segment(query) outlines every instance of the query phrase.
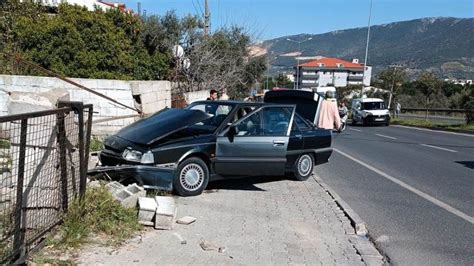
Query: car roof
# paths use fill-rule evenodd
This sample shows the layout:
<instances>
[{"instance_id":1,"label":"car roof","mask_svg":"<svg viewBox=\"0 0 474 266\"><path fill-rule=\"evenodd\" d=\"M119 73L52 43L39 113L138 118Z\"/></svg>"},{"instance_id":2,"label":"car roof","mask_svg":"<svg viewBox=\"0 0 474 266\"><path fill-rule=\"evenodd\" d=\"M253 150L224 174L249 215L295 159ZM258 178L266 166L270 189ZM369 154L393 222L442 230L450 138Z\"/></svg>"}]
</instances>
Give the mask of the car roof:
<instances>
[{"instance_id":1,"label":"car roof","mask_svg":"<svg viewBox=\"0 0 474 266\"><path fill-rule=\"evenodd\" d=\"M353 100L355 101L358 100L356 101L367 102L385 102L382 99L378 98L358 98Z\"/></svg>"},{"instance_id":2,"label":"car roof","mask_svg":"<svg viewBox=\"0 0 474 266\"><path fill-rule=\"evenodd\" d=\"M239 105L256 105L260 106L267 105L273 105L275 104L260 102L251 102L247 101L229 100L214 100L216 101L208 100L205 100L201 101L196 101L191 103L191 104L202 103L212 103L226 105L230 105L234 106Z\"/></svg>"}]
</instances>

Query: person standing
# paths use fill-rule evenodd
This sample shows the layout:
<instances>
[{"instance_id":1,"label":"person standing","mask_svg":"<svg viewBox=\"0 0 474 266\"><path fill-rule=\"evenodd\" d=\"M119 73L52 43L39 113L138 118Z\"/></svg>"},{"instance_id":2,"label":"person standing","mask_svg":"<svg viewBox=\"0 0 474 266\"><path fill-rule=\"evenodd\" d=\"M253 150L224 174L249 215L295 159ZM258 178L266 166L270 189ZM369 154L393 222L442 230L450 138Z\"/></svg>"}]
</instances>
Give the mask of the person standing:
<instances>
[{"instance_id":1,"label":"person standing","mask_svg":"<svg viewBox=\"0 0 474 266\"><path fill-rule=\"evenodd\" d=\"M229 100L229 96L227 95L227 91L225 88L221 90L221 95L219 99L220 100Z\"/></svg>"},{"instance_id":2,"label":"person standing","mask_svg":"<svg viewBox=\"0 0 474 266\"><path fill-rule=\"evenodd\" d=\"M395 117L396 117L398 118L400 114L401 110L401 104L398 102L397 101L396 108Z\"/></svg>"},{"instance_id":3,"label":"person standing","mask_svg":"<svg viewBox=\"0 0 474 266\"><path fill-rule=\"evenodd\" d=\"M334 92L330 91L326 91L326 97L322 103L321 106L320 114L318 123L318 127L320 128L332 130L335 129L340 130L341 126L341 122L339 114L338 107L336 101L333 100L334 96Z\"/></svg>"},{"instance_id":4,"label":"person standing","mask_svg":"<svg viewBox=\"0 0 474 266\"><path fill-rule=\"evenodd\" d=\"M209 100L214 101L218 99L218 94L216 90L212 89L210 90L210 94L208 98L206 99Z\"/></svg>"}]
</instances>

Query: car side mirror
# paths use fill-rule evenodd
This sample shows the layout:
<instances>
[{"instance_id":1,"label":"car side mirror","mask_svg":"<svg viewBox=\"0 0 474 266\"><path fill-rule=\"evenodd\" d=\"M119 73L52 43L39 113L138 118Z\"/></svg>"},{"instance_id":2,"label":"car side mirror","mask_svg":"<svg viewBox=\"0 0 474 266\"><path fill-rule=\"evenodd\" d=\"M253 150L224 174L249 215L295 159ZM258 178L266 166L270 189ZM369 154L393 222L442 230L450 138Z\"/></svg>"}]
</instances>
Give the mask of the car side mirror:
<instances>
[{"instance_id":1,"label":"car side mirror","mask_svg":"<svg viewBox=\"0 0 474 266\"><path fill-rule=\"evenodd\" d=\"M233 142L234 137L238 134L238 130L236 126L235 125L231 125L229 128L229 129L227 133L227 137L228 137L230 142Z\"/></svg>"}]
</instances>

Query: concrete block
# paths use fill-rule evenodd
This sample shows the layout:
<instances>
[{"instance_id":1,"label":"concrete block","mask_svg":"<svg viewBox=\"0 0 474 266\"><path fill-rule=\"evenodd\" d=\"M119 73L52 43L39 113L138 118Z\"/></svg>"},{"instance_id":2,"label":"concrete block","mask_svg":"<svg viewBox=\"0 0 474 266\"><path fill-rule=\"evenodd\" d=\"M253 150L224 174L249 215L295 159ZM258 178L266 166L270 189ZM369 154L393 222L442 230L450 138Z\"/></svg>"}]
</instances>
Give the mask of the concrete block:
<instances>
[{"instance_id":1,"label":"concrete block","mask_svg":"<svg viewBox=\"0 0 474 266\"><path fill-rule=\"evenodd\" d=\"M170 197L160 196L156 196L155 199L158 206L156 211L155 222L155 229L168 230L172 230L177 210L174 198Z\"/></svg>"},{"instance_id":2,"label":"concrete block","mask_svg":"<svg viewBox=\"0 0 474 266\"><path fill-rule=\"evenodd\" d=\"M153 220L154 217L156 213L157 205L156 201L152 198L143 197L139 197L138 199L139 209L138 219L140 224L152 226L154 225Z\"/></svg>"},{"instance_id":3,"label":"concrete block","mask_svg":"<svg viewBox=\"0 0 474 266\"><path fill-rule=\"evenodd\" d=\"M117 181L113 181L113 182L108 183L104 186L112 193L110 194L115 194L124 189L126 187L124 186L118 182Z\"/></svg>"},{"instance_id":4,"label":"concrete block","mask_svg":"<svg viewBox=\"0 0 474 266\"><path fill-rule=\"evenodd\" d=\"M119 201L121 204L123 206L127 208L134 208L137 204L137 197L135 196L131 193L126 190L122 190L115 194L114 195L115 199Z\"/></svg>"},{"instance_id":5,"label":"concrete block","mask_svg":"<svg viewBox=\"0 0 474 266\"><path fill-rule=\"evenodd\" d=\"M135 183L134 184L128 185L126 189L129 192L137 197L137 201L139 197L144 197L146 196L146 192L143 187L139 186Z\"/></svg>"}]
</instances>

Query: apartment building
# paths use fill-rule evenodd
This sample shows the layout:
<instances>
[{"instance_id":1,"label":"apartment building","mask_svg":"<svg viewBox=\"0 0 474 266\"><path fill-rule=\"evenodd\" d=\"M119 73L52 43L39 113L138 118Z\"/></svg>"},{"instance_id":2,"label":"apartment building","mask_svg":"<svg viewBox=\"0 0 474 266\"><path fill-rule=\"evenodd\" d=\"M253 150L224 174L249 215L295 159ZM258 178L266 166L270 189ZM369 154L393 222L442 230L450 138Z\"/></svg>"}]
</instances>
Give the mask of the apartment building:
<instances>
[{"instance_id":1,"label":"apartment building","mask_svg":"<svg viewBox=\"0 0 474 266\"><path fill-rule=\"evenodd\" d=\"M45 6L56 7L61 3L67 3L71 5L77 5L86 7L87 9L91 11L95 10L96 7L101 9L103 10L107 10L111 8L116 8L122 11L127 11L126 9L126 5L122 3L113 3L96 0L35 0Z\"/></svg>"},{"instance_id":2,"label":"apartment building","mask_svg":"<svg viewBox=\"0 0 474 266\"><path fill-rule=\"evenodd\" d=\"M358 59L353 59L351 62L336 58L331 58L328 57L299 64L299 68L295 66L295 76L298 83L298 88L312 89L318 87L330 86L343 87L350 85L361 85L370 86L372 67L370 66L365 67L365 77L364 74L364 65L360 63Z\"/></svg>"}]
</instances>

